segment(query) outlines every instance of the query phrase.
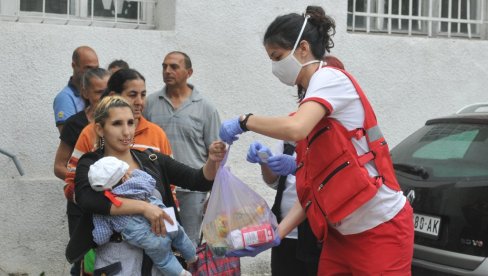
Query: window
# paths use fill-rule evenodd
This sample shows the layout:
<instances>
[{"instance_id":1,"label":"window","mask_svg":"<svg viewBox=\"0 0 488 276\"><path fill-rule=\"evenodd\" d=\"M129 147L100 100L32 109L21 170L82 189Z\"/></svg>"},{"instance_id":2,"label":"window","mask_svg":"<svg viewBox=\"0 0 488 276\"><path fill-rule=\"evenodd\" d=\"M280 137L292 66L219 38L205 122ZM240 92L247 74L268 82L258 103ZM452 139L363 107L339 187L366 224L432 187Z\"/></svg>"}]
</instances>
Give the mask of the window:
<instances>
[{"instance_id":1,"label":"window","mask_svg":"<svg viewBox=\"0 0 488 276\"><path fill-rule=\"evenodd\" d=\"M156 0L0 0L0 19L25 22L84 25L128 28L155 29L154 13L156 6Z\"/></svg>"},{"instance_id":2,"label":"window","mask_svg":"<svg viewBox=\"0 0 488 276\"><path fill-rule=\"evenodd\" d=\"M348 30L352 32L383 33L392 34L419 35L431 37L454 37L487 39L487 29L488 23L485 19L487 15L487 0L348 0Z\"/></svg>"},{"instance_id":3,"label":"window","mask_svg":"<svg viewBox=\"0 0 488 276\"><path fill-rule=\"evenodd\" d=\"M469 148L472 144L474 139L479 133L479 129L472 127L467 128L464 126L440 125L432 128L420 141L427 143L412 154L412 158L417 158L441 160L446 160L455 158L460 159L464 158Z\"/></svg>"},{"instance_id":4,"label":"window","mask_svg":"<svg viewBox=\"0 0 488 276\"><path fill-rule=\"evenodd\" d=\"M397 145L392 151L392 158L396 164L414 168L422 168L428 172L429 178L431 180L443 178L457 178L461 179L470 178L472 179L477 178L487 179L488 175L488 162L485 161L488 154L488 125L479 124L457 123L437 123L439 124L426 125Z\"/></svg>"}]
</instances>

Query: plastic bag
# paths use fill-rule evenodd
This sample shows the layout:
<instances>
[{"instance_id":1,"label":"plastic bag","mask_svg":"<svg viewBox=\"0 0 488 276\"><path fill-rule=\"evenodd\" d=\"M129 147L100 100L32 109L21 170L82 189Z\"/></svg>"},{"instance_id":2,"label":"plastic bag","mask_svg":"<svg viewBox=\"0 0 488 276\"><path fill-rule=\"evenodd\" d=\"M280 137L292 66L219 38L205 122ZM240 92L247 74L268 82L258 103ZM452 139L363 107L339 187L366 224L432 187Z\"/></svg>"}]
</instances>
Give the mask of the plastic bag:
<instances>
[{"instance_id":1,"label":"plastic bag","mask_svg":"<svg viewBox=\"0 0 488 276\"><path fill-rule=\"evenodd\" d=\"M227 252L249 246L256 246L271 242L274 240L276 234L277 222L275 215L272 212L264 198L255 192L247 185L231 173L229 166L224 166L227 159L227 155L222 162L218 171L215 179L202 225L203 236L213 253L218 256L223 256ZM230 147L226 154L229 155Z\"/></svg>"}]
</instances>

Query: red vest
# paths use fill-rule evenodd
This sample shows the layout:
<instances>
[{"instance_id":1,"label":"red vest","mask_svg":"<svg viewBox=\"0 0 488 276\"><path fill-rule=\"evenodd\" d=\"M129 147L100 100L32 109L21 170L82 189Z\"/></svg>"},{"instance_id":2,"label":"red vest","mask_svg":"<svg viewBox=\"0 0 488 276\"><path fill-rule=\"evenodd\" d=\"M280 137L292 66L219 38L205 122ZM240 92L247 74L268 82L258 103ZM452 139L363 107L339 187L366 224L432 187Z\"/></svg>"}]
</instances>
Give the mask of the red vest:
<instances>
[{"instance_id":1,"label":"red vest","mask_svg":"<svg viewBox=\"0 0 488 276\"><path fill-rule=\"evenodd\" d=\"M334 223L339 222L372 198L377 192L379 187L383 184L394 190L400 190L393 168L389 150L386 142L377 124L376 117L371 106L357 82L350 74L342 70L334 68L341 71L350 79L358 94L365 112L365 120L362 128L349 131L335 119L324 117L314 128L306 138L298 142L296 147L298 167L296 174L298 198L307 215L312 229L319 240L324 240L327 235L327 222ZM361 138L365 136L371 152L359 156L351 140ZM373 162L380 176L370 177L364 165L369 162Z\"/></svg>"}]
</instances>

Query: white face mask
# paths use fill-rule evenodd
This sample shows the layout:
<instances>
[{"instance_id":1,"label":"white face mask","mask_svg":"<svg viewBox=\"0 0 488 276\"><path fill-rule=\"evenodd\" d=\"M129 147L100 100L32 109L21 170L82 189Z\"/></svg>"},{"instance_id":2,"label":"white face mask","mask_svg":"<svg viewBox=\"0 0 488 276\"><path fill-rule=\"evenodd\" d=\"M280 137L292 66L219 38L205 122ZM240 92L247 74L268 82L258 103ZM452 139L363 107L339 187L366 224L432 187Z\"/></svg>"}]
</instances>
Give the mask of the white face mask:
<instances>
[{"instance_id":1,"label":"white face mask","mask_svg":"<svg viewBox=\"0 0 488 276\"><path fill-rule=\"evenodd\" d=\"M298 61L294 55L294 53L297 47L309 17L310 16L306 16L305 20L296 42L292 50L288 56L278 61L273 61L272 66L272 73L283 83L289 86L295 86L297 78L302 68L307 65L320 62L320 61L316 60L310 61L304 64L302 64Z\"/></svg>"}]
</instances>

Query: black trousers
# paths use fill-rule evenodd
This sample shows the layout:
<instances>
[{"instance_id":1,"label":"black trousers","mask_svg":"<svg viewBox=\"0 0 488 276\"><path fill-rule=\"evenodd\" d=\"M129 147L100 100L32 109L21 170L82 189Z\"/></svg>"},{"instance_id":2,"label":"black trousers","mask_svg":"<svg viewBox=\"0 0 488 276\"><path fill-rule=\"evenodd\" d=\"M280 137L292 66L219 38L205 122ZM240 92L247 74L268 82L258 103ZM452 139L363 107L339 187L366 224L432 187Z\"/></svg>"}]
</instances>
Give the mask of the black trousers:
<instances>
[{"instance_id":1,"label":"black trousers","mask_svg":"<svg viewBox=\"0 0 488 276\"><path fill-rule=\"evenodd\" d=\"M310 262L303 261L297 258L297 239L290 239L284 238L281 242L279 246L272 248L271 257L271 271L273 276L298 276L296 275L316 276L318 271L318 261L314 261Z\"/></svg>"},{"instance_id":2,"label":"black trousers","mask_svg":"<svg viewBox=\"0 0 488 276\"><path fill-rule=\"evenodd\" d=\"M67 201L67 212L68 224L69 236L71 237L77 227L82 215L81 209L75 203ZM76 261L78 262L74 262L70 270L70 275L75 276L79 276L81 272L81 261Z\"/></svg>"}]
</instances>

